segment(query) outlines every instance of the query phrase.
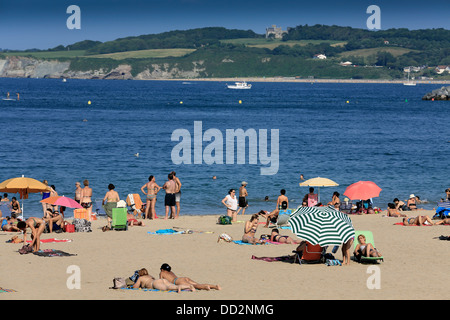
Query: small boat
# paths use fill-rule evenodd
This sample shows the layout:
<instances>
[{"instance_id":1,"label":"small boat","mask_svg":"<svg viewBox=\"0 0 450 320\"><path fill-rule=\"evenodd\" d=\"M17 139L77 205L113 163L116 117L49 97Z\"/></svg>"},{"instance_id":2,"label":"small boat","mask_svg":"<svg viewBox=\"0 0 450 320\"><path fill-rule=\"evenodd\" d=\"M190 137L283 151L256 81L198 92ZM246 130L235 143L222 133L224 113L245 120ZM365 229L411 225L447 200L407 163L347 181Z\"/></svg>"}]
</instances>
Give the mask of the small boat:
<instances>
[{"instance_id":1,"label":"small boat","mask_svg":"<svg viewBox=\"0 0 450 320\"><path fill-rule=\"evenodd\" d=\"M68 79L64 78L63 77L62 82L67 82L67 80Z\"/></svg>"},{"instance_id":2,"label":"small boat","mask_svg":"<svg viewBox=\"0 0 450 320\"><path fill-rule=\"evenodd\" d=\"M227 83L227 87L230 89L250 89L252 85L250 84L248 84L244 81L238 81L237 83L236 81L234 85L228 85Z\"/></svg>"},{"instance_id":3,"label":"small boat","mask_svg":"<svg viewBox=\"0 0 450 320\"><path fill-rule=\"evenodd\" d=\"M416 83L414 81L410 80L410 76L409 78L410 73L408 71L408 80L402 84L406 85L404 86L416 86Z\"/></svg>"}]
</instances>

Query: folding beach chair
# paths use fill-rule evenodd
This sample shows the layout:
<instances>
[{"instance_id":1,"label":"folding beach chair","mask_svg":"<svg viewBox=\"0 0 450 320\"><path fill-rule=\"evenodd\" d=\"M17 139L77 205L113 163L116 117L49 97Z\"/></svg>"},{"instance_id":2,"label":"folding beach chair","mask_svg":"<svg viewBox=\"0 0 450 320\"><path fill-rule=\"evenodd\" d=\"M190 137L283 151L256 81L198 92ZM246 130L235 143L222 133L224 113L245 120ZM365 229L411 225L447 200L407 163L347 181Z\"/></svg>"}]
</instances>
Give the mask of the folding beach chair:
<instances>
[{"instance_id":1,"label":"folding beach chair","mask_svg":"<svg viewBox=\"0 0 450 320\"><path fill-rule=\"evenodd\" d=\"M307 242L305 249L302 253L302 255L300 258L300 253L296 251L292 252L295 253L294 262L295 263L298 261L299 264L314 264L321 263L323 259L322 258L325 254L327 249L327 245L326 247L322 247L319 245L313 245L307 241L306 244Z\"/></svg>"},{"instance_id":2,"label":"folding beach chair","mask_svg":"<svg viewBox=\"0 0 450 320\"><path fill-rule=\"evenodd\" d=\"M372 244L374 248L376 248L372 232L370 231L355 231L355 237L353 249L354 251L358 243L358 239L359 235L364 235L366 239L366 243L370 243ZM379 261L384 261L384 257L370 257L360 256L360 258L358 258L354 255L354 260L362 263L375 263Z\"/></svg>"},{"instance_id":3,"label":"folding beach chair","mask_svg":"<svg viewBox=\"0 0 450 320\"><path fill-rule=\"evenodd\" d=\"M276 227L279 227L287 224L290 217L291 211L291 209L288 209L284 210L280 210L279 214L275 223Z\"/></svg>"},{"instance_id":4,"label":"folding beach chair","mask_svg":"<svg viewBox=\"0 0 450 320\"><path fill-rule=\"evenodd\" d=\"M125 208L113 208L112 211L112 224L111 222L112 229L117 230L126 230L128 229L127 216L127 209Z\"/></svg>"},{"instance_id":5,"label":"folding beach chair","mask_svg":"<svg viewBox=\"0 0 450 320\"><path fill-rule=\"evenodd\" d=\"M103 207L102 203L103 199L95 199L92 210L98 216L106 216L106 213Z\"/></svg>"}]
</instances>

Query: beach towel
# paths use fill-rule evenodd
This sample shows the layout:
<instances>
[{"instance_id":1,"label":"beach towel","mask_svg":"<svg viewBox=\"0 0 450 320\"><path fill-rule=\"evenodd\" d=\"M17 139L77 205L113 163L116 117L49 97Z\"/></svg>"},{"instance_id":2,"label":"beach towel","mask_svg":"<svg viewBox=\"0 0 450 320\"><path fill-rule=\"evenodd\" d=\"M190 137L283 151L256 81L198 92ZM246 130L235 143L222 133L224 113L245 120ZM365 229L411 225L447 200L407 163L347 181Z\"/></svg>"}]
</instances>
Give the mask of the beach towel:
<instances>
[{"instance_id":1,"label":"beach towel","mask_svg":"<svg viewBox=\"0 0 450 320\"><path fill-rule=\"evenodd\" d=\"M395 223L394 225L398 225L405 226L403 222L397 222L399 223ZM430 224L424 224L421 226L433 226ZM417 225L411 225L414 226L419 226Z\"/></svg>"},{"instance_id":2,"label":"beach towel","mask_svg":"<svg viewBox=\"0 0 450 320\"><path fill-rule=\"evenodd\" d=\"M243 242L242 240L233 240L232 242L239 245L253 245L252 243ZM265 242L263 243L258 243L254 245L260 244L269 244L269 242Z\"/></svg>"},{"instance_id":3,"label":"beach towel","mask_svg":"<svg viewBox=\"0 0 450 320\"><path fill-rule=\"evenodd\" d=\"M143 211L141 211L143 204L139 194L128 194L126 201L127 203L132 209L137 211L137 213L141 213Z\"/></svg>"},{"instance_id":4,"label":"beach towel","mask_svg":"<svg viewBox=\"0 0 450 320\"><path fill-rule=\"evenodd\" d=\"M153 234L163 235L166 234L182 234L185 232L178 231L171 229L160 229L155 232L151 232L149 231L146 233Z\"/></svg>"},{"instance_id":5,"label":"beach towel","mask_svg":"<svg viewBox=\"0 0 450 320\"><path fill-rule=\"evenodd\" d=\"M45 257L55 257L72 256L76 256L76 254L72 254L59 250L50 249L46 249L44 250L40 250L36 252L33 252L34 255Z\"/></svg>"},{"instance_id":6,"label":"beach towel","mask_svg":"<svg viewBox=\"0 0 450 320\"><path fill-rule=\"evenodd\" d=\"M6 293L17 292L17 291L12 289L8 289L2 288L0 286L0 293Z\"/></svg>"},{"instance_id":7,"label":"beach towel","mask_svg":"<svg viewBox=\"0 0 450 320\"><path fill-rule=\"evenodd\" d=\"M294 260L292 256L288 256L270 257L255 257L257 256L252 255L251 259L256 260L260 260L268 262L284 261L288 261L293 262L293 260Z\"/></svg>"},{"instance_id":8,"label":"beach towel","mask_svg":"<svg viewBox=\"0 0 450 320\"><path fill-rule=\"evenodd\" d=\"M121 288L118 290L138 290L148 292L146 291L157 292L177 293L177 291L175 290L166 290L152 289L140 288L124 287L126 288ZM191 291L189 290L180 290L183 291Z\"/></svg>"},{"instance_id":9,"label":"beach towel","mask_svg":"<svg viewBox=\"0 0 450 320\"><path fill-rule=\"evenodd\" d=\"M53 238L49 239L41 239L40 242L43 243L51 243L68 242L72 242L72 240L70 239L58 239ZM29 240L28 239L27 243L31 243L33 241Z\"/></svg>"}]
</instances>

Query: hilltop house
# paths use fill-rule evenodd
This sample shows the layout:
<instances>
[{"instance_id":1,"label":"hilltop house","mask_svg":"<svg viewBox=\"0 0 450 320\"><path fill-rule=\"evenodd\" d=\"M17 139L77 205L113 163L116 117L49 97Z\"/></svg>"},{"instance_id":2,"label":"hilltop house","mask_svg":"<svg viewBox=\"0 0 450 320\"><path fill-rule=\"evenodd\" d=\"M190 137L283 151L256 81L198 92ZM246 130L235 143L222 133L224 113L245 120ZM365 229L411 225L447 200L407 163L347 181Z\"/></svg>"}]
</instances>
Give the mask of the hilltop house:
<instances>
[{"instance_id":1,"label":"hilltop house","mask_svg":"<svg viewBox=\"0 0 450 320\"><path fill-rule=\"evenodd\" d=\"M326 59L327 57L323 54L315 54L313 57L313 59Z\"/></svg>"},{"instance_id":2,"label":"hilltop house","mask_svg":"<svg viewBox=\"0 0 450 320\"><path fill-rule=\"evenodd\" d=\"M281 39L283 36L283 34L287 34L287 31L283 31L281 27L276 27L276 25L272 25L271 27L267 28L266 29L266 38L268 38L272 35L273 35L275 39Z\"/></svg>"},{"instance_id":3,"label":"hilltop house","mask_svg":"<svg viewBox=\"0 0 450 320\"><path fill-rule=\"evenodd\" d=\"M435 68L436 73L441 74L445 72L446 71L450 73L450 68L449 66L441 65L440 65Z\"/></svg>"}]
</instances>

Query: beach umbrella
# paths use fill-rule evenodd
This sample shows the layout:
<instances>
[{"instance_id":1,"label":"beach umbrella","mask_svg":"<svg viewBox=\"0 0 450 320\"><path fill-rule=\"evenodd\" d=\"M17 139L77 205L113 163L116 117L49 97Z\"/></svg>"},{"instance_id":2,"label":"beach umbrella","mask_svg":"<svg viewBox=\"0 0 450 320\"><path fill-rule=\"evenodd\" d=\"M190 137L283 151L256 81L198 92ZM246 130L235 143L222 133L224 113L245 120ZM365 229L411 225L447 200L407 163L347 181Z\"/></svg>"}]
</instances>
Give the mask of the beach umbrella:
<instances>
[{"instance_id":1,"label":"beach umbrella","mask_svg":"<svg viewBox=\"0 0 450 320\"><path fill-rule=\"evenodd\" d=\"M346 214L336 210L331 207L299 207L291 214L288 222L292 228L292 232L298 236L314 245L326 246L333 245L341 245L355 236L355 231L350 218Z\"/></svg>"},{"instance_id":2,"label":"beach umbrella","mask_svg":"<svg viewBox=\"0 0 450 320\"><path fill-rule=\"evenodd\" d=\"M23 177L19 177L8 179L0 183L0 192L11 193L20 193L20 199L28 199L29 193L36 193L40 192L49 191L50 187L39 181L35 179L27 177L21 176ZM22 216L23 214L23 200L22 202Z\"/></svg>"},{"instance_id":3,"label":"beach umbrella","mask_svg":"<svg viewBox=\"0 0 450 320\"><path fill-rule=\"evenodd\" d=\"M49 197L40 201L42 203L47 203L52 205L56 205L78 209L83 207L77 202L71 198L63 196L52 196L54 197Z\"/></svg>"},{"instance_id":4,"label":"beach umbrella","mask_svg":"<svg viewBox=\"0 0 450 320\"><path fill-rule=\"evenodd\" d=\"M318 200L320 203L320 187L326 187L339 186L339 184L330 179L321 177L317 177L315 178L309 179L303 182L299 183L299 186L301 186L318 187Z\"/></svg>"},{"instance_id":5,"label":"beach umbrella","mask_svg":"<svg viewBox=\"0 0 450 320\"><path fill-rule=\"evenodd\" d=\"M358 199L359 200L367 200L376 197L378 197L382 189L373 182L371 181L357 181L359 182L354 183L347 187L344 193L345 197L346 196L352 200Z\"/></svg>"}]
</instances>

